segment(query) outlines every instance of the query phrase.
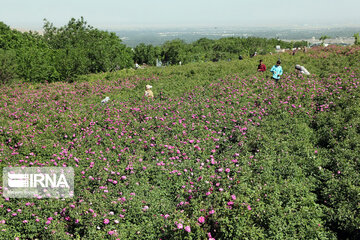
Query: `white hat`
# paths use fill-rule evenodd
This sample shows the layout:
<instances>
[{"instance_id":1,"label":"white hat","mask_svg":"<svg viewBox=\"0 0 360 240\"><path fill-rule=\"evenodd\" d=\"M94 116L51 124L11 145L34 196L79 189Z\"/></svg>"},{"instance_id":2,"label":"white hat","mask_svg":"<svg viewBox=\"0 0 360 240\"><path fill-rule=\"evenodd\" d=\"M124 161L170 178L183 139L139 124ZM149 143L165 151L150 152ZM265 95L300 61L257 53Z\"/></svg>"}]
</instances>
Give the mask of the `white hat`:
<instances>
[{"instance_id":1,"label":"white hat","mask_svg":"<svg viewBox=\"0 0 360 240\"><path fill-rule=\"evenodd\" d=\"M153 87L150 85L146 85L146 89L149 89Z\"/></svg>"}]
</instances>

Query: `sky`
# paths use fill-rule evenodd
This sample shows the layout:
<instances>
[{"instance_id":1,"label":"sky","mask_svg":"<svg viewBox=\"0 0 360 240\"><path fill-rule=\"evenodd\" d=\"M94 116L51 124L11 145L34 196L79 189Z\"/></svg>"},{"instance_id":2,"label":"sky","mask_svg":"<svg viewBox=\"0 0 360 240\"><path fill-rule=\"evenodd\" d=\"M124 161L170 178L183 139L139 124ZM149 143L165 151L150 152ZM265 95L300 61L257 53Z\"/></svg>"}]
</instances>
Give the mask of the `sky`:
<instances>
[{"instance_id":1,"label":"sky","mask_svg":"<svg viewBox=\"0 0 360 240\"><path fill-rule=\"evenodd\" d=\"M339 1L331 0L126 0L104 0L98 1L88 0L0 0L0 20L13 28L27 30L42 30L44 17L57 27L66 25L72 17L78 20L81 16L93 27L110 30L139 28L143 29L177 27L220 27L224 26L257 27L299 26L303 27L330 26L360 26L360 0L343 0Z\"/></svg>"}]
</instances>

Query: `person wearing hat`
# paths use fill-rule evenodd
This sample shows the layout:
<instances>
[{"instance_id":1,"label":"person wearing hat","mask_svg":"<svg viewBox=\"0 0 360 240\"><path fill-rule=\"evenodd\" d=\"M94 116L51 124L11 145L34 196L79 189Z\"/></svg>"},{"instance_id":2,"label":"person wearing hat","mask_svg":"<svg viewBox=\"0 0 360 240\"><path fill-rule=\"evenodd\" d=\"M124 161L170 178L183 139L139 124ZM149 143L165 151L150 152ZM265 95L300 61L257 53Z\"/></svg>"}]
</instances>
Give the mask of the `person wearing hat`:
<instances>
[{"instance_id":1,"label":"person wearing hat","mask_svg":"<svg viewBox=\"0 0 360 240\"><path fill-rule=\"evenodd\" d=\"M150 85L146 85L145 90L146 88L145 93L145 97L152 98L154 97L152 90L151 91L152 86Z\"/></svg>"},{"instance_id":2,"label":"person wearing hat","mask_svg":"<svg viewBox=\"0 0 360 240\"><path fill-rule=\"evenodd\" d=\"M281 62L279 59L276 64L276 65L273 66L270 71L273 73L272 80L273 78L276 82L277 83L280 79L280 77L283 73L282 67L280 66Z\"/></svg>"}]
</instances>

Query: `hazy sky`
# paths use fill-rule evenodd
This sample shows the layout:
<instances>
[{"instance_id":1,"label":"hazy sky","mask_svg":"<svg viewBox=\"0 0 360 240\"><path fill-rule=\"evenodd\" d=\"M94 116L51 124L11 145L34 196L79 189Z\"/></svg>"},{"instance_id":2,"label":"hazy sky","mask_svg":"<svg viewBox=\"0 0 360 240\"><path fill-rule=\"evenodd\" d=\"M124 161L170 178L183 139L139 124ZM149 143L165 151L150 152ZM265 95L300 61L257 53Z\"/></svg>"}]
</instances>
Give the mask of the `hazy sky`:
<instances>
[{"instance_id":1,"label":"hazy sky","mask_svg":"<svg viewBox=\"0 0 360 240\"><path fill-rule=\"evenodd\" d=\"M355 25L360 26L360 0L354 0L227 0L106 0L96 1L90 0L0 0L0 20L11 27L16 28L36 30L42 29L44 17L58 27L65 25L72 17L77 19L83 16L89 25L103 29L110 29L140 27L146 28L155 27L170 27L177 26L181 27L202 26L216 27L227 26L271 26L308 25L312 26L319 25Z\"/></svg>"}]
</instances>

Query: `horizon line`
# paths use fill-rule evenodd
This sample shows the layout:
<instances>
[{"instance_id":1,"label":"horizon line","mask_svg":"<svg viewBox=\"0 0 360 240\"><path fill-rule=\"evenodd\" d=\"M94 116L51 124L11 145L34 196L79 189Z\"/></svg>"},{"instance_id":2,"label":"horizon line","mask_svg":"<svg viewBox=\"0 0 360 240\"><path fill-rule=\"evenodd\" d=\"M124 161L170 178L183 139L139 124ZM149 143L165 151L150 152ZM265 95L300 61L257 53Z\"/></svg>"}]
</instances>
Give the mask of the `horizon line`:
<instances>
[{"instance_id":1,"label":"horizon line","mask_svg":"<svg viewBox=\"0 0 360 240\"><path fill-rule=\"evenodd\" d=\"M248 26L240 25L229 25L231 24L226 25L222 24L216 25L176 25L172 24L166 25L149 25L134 24L130 25L107 26L101 25L97 26L93 25L89 25L100 30L110 31L131 30L150 30L173 29L197 29L201 28L208 29L219 29L223 28L232 29L245 29L247 30L251 28L256 29L263 29L267 28L271 29L275 28L288 29L302 29L307 30L324 29L347 28L359 28L360 32L360 24L326 24L328 25L322 24L302 24L280 25L246 25ZM31 31L38 32L42 32L44 28L32 27L14 27L7 25L12 29L14 29L23 32L27 32ZM61 26L66 26L65 24Z\"/></svg>"}]
</instances>

